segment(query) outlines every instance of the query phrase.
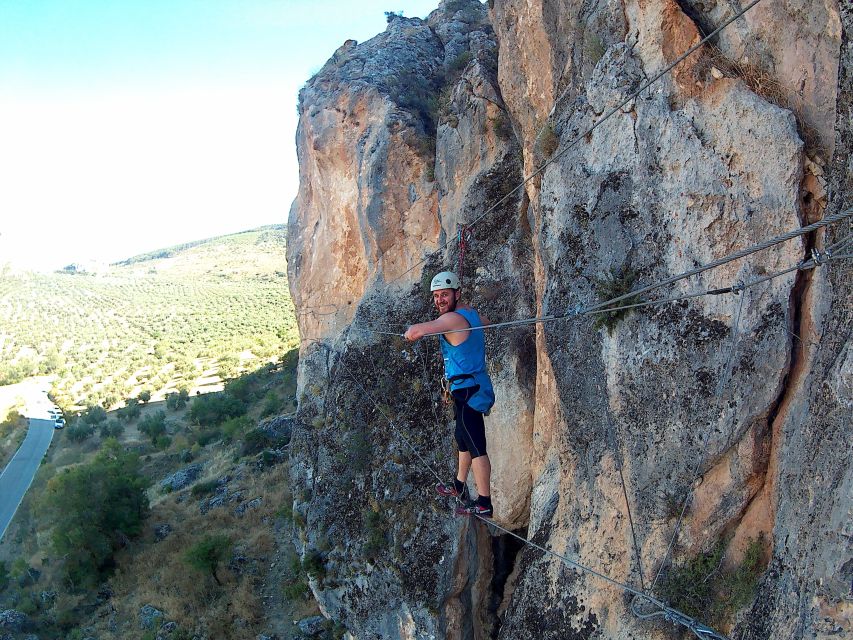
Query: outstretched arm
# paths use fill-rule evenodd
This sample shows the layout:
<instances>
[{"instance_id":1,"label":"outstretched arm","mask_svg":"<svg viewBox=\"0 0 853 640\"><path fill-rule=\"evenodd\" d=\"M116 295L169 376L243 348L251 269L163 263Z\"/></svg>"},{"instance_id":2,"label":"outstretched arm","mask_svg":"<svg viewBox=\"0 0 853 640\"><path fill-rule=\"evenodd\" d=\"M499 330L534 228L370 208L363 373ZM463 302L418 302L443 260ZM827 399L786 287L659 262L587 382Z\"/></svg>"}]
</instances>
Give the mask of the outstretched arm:
<instances>
[{"instance_id":1,"label":"outstretched arm","mask_svg":"<svg viewBox=\"0 0 853 640\"><path fill-rule=\"evenodd\" d=\"M406 339L413 342L428 334L439 333L461 329L469 328L469 324L462 315L454 312L444 314L435 320L428 322L421 323L410 326L404 335ZM463 334L459 334L467 337L467 333Z\"/></svg>"}]
</instances>

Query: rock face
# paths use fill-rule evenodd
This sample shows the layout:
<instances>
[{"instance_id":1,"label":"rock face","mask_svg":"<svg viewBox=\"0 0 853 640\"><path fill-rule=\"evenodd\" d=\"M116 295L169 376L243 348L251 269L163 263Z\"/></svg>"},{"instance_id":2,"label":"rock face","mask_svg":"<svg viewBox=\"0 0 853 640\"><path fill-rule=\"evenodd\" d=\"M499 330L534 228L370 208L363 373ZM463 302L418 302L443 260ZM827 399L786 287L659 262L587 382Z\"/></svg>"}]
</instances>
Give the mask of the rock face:
<instances>
[{"instance_id":1,"label":"rock face","mask_svg":"<svg viewBox=\"0 0 853 640\"><path fill-rule=\"evenodd\" d=\"M168 490L177 491L188 486L197 480L200 475L202 470L202 466L198 464L194 464L177 471L170 475L160 481L160 487Z\"/></svg>"},{"instance_id":2,"label":"rock face","mask_svg":"<svg viewBox=\"0 0 853 640\"><path fill-rule=\"evenodd\" d=\"M0 611L0 629L7 631L20 631L27 621L27 616L22 612L12 609L7 609L9 610Z\"/></svg>"},{"instance_id":3,"label":"rock face","mask_svg":"<svg viewBox=\"0 0 853 640\"><path fill-rule=\"evenodd\" d=\"M163 621L164 613L150 604L147 604L140 608L138 616L140 629L152 629L158 626Z\"/></svg>"},{"instance_id":4,"label":"rock face","mask_svg":"<svg viewBox=\"0 0 853 640\"><path fill-rule=\"evenodd\" d=\"M291 442L291 471L303 553L324 568L311 582L323 611L360 638L669 638L670 630L635 617L623 590L474 522L449 518L449 505L432 496L432 484L453 474L450 417L438 396L438 347L427 339L413 345L383 334L432 317L425 283L436 270L461 267L466 298L493 321L560 315L684 272L851 206L851 16L835 2L760 4L749 14L586 135L580 135L733 13L730 4L663 0L595 3L495 0L488 11L475 0L445 0L427 20L391 18L386 32L363 44L347 42L300 95L300 191L289 216L289 270L303 338L299 408ZM816 638L850 630L851 428L851 282L842 262L776 277L733 293L688 297L693 292L749 283L788 268L852 232L850 222L783 243L649 294L646 300L685 296L678 302L487 332L487 350L499 402L487 420L496 520L501 526L620 582L678 602L674 576L693 559L722 549L720 575L733 575L752 557L761 580L743 601L695 614L735 638ZM789 29L771 33L766 24L785 16Z\"/></svg>"}]
</instances>

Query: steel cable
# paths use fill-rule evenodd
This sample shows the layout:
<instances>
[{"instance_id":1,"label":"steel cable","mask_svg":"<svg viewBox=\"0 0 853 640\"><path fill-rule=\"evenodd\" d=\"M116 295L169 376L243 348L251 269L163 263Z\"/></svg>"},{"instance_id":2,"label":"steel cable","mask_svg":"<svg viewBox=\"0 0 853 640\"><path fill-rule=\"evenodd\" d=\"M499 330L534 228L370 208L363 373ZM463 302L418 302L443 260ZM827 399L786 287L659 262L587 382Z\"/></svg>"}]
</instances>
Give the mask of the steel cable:
<instances>
[{"instance_id":1,"label":"steel cable","mask_svg":"<svg viewBox=\"0 0 853 640\"><path fill-rule=\"evenodd\" d=\"M626 105L640 96L643 92L654 84L684 60L694 53L732 23L758 4L762 0L754 0L747 5L694 45L688 49L677 58L608 112L582 133L573 138L564 148L553 155L537 169L483 213L464 226L469 229L491 214L538 175L542 174L547 167L565 154ZM432 257L452 244L457 239L453 238L444 242L419 261L387 283L392 284L405 276L419 266L425 263Z\"/></svg>"},{"instance_id":2,"label":"steel cable","mask_svg":"<svg viewBox=\"0 0 853 640\"><path fill-rule=\"evenodd\" d=\"M659 288L699 274L753 254L853 216L853 209L849 209L807 226L789 232L731 254L712 262L652 284L589 306L584 308L562 314L536 317L496 323L488 325L424 334L425 337L470 331L512 327L570 319L595 313L607 313L634 308L664 304L709 295L714 295L731 292L735 289L741 290L794 271L811 269L824 263L848 258L848 255L826 255L821 259L811 258L782 271L754 280L739 286L705 290L656 300L635 303L613 307L615 303L637 297ZM403 333L372 329L367 329L374 334L403 337ZM832 245L839 248L851 240L852 236Z\"/></svg>"},{"instance_id":3,"label":"steel cable","mask_svg":"<svg viewBox=\"0 0 853 640\"><path fill-rule=\"evenodd\" d=\"M557 559L580 572L592 575L634 596L658 608L659 612L650 615L663 615L667 620L683 625L695 633L697 629L708 629L706 635L696 635L704 640L728 640L725 636L721 635L709 628L651 595L612 578L596 570L546 548L490 520L476 514L471 515L485 524L513 537L521 542ZM338 355L337 365L343 369L374 407L387 421L389 425L402 439L422 465L442 484L442 479L430 464L420 454L417 449L396 426L392 418L388 415L347 366L344 361L345 353L317 340L315 344ZM456 501L461 504L458 495Z\"/></svg>"}]
</instances>

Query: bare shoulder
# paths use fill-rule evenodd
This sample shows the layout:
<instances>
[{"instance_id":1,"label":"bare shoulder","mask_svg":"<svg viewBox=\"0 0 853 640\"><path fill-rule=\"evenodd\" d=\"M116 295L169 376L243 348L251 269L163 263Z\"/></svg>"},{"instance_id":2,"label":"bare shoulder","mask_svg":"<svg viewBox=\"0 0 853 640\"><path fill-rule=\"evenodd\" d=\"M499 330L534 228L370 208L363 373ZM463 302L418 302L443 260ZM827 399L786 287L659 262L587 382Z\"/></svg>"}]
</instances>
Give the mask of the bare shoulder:
<instances>
[{"instance_id":1,"label":"bare shoulder","mask_svg":"<svg viewBox=\"0 0 853 640\"><path fill-rule=\"evenodd\" d=\"M454 311L445 314L441 319L445 321L448 329L461 329L468 328L470 325L466 318L462 315Z\"/></svg>"}]
</instances>

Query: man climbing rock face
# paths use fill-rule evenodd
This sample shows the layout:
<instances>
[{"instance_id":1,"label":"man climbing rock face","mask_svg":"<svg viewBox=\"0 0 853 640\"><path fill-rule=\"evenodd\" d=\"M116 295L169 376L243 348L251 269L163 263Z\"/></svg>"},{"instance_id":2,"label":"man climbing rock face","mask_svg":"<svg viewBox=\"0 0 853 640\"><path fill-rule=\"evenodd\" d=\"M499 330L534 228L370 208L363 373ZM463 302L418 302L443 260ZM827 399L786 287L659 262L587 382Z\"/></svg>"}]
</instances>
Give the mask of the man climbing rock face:
<instances>
[{"instance_id":1,"label":"man climbing rock face","mask_svg":"<svg viewBox=\"0 0 853 640\"><path fill-rule=\"evenodd\" d=\"M431 282L433 301L440 315L436 320L412 325L404 334L406 339L413 342L429 334L442 333L439 339L445 366L445 373L455 405L456 417L455 437L459 451L458 474L451 484L438 483L436 490L442 496L462 498L462 505L455 511L460 515L476 515L490 518L493 513L490 492L490 479L491 469L486 444L484 418L494 403L494 391L485 365L485 342L482 330L475 331L465 330L489 324L474 308L460 302L461 292L459 279L454 273L445 271L436 275ZM467 474L472 467L478 495L477 500L472 503L466 487Z\"/></svg>"}]
</instances>

